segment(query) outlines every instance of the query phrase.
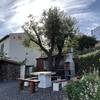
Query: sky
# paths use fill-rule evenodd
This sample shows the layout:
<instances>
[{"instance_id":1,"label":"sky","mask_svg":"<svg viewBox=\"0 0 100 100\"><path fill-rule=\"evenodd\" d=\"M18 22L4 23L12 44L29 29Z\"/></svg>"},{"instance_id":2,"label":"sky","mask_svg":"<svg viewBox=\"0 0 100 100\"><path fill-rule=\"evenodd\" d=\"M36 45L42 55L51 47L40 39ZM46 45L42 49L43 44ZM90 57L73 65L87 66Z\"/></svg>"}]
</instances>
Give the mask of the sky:
<instances>
[{"instance_id":1,"label":"sky","mask_svg":"<svg viewBox=\"0 0 100 100\"><path fill-rule=\"evenodd\" d=\"M62 10L64 10L65 14L76 18L78 23L79 28L81 33L86 33L84 34L90 35L92 29L93 29L100 25L100 0L0 0L0 37L1 37L7 34L12 33L18 32L22 32L21 26L25 23L29 14L33 14L35 16L40 16L44 9L47 9L51 7L56 6L60 8Z\"/></svg>"}]
</instances>

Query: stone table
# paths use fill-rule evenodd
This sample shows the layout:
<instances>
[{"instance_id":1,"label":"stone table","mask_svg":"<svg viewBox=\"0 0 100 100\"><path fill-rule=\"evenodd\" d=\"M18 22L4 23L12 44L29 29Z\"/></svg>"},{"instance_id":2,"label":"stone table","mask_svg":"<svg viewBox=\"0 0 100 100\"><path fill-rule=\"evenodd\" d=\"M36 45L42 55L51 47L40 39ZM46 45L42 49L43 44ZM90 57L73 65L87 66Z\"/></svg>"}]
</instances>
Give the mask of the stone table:
<instances>
[{"instance_id":1,"label":"stone table","mask_svg":"<svg viewBox=\"0 0 100 100\"><path fill-rule=\"evenodd\" d=\"M38 77L39 82L40 80L39 87L40 88L47 88L52 86L51 75L55 74L55 72L46 71L43 71L39 72L35 72L30 74L33 75L37 75Z\"/></svg>"}]
</instances>

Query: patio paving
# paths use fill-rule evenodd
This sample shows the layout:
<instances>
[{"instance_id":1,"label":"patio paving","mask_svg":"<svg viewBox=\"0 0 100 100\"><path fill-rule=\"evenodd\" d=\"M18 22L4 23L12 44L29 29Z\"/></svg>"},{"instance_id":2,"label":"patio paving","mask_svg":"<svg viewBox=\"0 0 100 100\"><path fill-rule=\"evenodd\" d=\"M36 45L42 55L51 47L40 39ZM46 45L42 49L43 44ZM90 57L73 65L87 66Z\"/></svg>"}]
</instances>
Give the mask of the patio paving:
<instances>
[{"instance_id":1,"label":"patio paving","mask_svg":"<svg viewBox=\"0 0 100 100\"><path fill-rule=\"evenodd\" d=\"M45 89L40 89L35 93L31 95L29 93L28 89L26 89L22 92L20 93L18 89L18 82L14 81L10 82L0 82L0 100L64 100L64 92L63 91L57 92L52 91L52 89L51 88Z\"/></svg>"}]
</instances>

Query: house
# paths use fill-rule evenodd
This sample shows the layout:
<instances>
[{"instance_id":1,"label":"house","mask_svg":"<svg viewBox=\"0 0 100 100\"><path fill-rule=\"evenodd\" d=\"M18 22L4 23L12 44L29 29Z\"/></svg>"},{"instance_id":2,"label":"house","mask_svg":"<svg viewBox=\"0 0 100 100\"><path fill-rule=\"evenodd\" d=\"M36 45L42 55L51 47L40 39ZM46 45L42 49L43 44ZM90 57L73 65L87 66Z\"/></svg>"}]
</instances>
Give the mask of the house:
<instances>
[{"instance_id":1,"label":"house","mask_svg":"<svg viewBox=\"0 0 100 100\"><path fill-rule=\"evenodd\" d=\"M100 26L97 27L91 31L92 36L94 36L98 42L99 40L100 42Z\"/></svg>"},{"instance_id":2,"label":"house","mask_svg":"<svg viewBox=\"0 0 100 100\"><path fill-rule=\"evenodd\" d=\"M8 60L11 60L17 62L21 62L25 61L25 71L26 75L27 75L32 72L32 69L35 65L36 67L36 58L40 56L41 54L41 52L36 48L32 49L24 46L24 43L23 43L26 37L24 33L12 33L8 35L7 35L0 39L0 51L4 53Z\"/></svg>"}]
</instances>

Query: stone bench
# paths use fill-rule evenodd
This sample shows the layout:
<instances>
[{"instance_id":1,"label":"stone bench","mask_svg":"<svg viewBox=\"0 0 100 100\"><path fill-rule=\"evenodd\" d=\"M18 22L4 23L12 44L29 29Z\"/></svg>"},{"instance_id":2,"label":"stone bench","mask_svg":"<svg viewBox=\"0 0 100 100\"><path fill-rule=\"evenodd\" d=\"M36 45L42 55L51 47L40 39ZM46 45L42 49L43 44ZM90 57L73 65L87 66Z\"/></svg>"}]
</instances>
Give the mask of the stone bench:
<instances>
[{"instance_id":1,"label":"stone bench","mask_svg":"<svg viewBox=\"0 0 100 100\"><path fill-rule=\"evenodd\" d=\"M17 78L18 81L19 79L19 89L20 91L24 90L24 82L29 82L29 90L30 94L34 93L36 91L36 87L37 88L40 81L36 79L33 79L33 80L21 78Z\"/></svg>"},{"instance_id":2,"label":"stone bench","mask_svg":"<svg viewBox=\"0 0 100 100\"><path fill-rule=\"evenodd\" d=\"M62 90L63 87L67 85L67 80L65 79L61 79L53 81L53 91L57 91Z\"/></svg>"},{"instance_id":3,"label":"stone bench","mask_svg":"<svg viewBox=\"0 0 100 100\"><path fill-rule=\"evenodd\" d=\"M24 78L30 80L38 79L38 77L32 77L28 78ZM25 87L29 86L29 82L27 81L28 82L24 82L24 86L27 86Z\"/></svg>"}]
</instances>

